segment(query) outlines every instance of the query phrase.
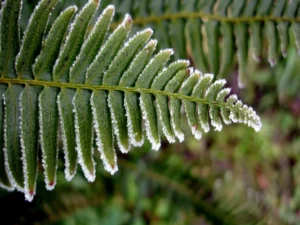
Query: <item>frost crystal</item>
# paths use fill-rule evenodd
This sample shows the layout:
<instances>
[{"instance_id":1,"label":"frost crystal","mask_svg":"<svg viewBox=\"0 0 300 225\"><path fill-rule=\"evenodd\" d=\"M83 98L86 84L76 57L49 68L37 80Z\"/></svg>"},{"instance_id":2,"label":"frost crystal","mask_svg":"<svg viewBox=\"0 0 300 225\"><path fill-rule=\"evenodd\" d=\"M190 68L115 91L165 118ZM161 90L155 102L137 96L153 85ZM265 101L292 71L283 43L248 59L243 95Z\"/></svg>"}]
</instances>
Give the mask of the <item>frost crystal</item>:
<instances>
[{"instance_id":1,"label":"frost crystal","mask_svg":"<svg viewBox=\"0 0 300 225\"><path fill-rule=\"evenodd\" d=\"M85 176L89 182L93 182L95 179L95 169L93 169L92 174L89 170L85 164L83 157L81 145L80 140L80 134L78 118L78 113L76 109L76 105L75 101L76 97L76 93L75 95L72 102L73 106L73 111L75 115L75 136L76 146L76 150L78 154L78 161L81 166L82 169ZM95 163L93 160L93 168L95 168ZM91 150L93 156L93 147ZM91 139L93 136L92 134L92 136Z\"/></svg>"},{"instance_id":2,"label":"frost crystal","mask_svg":"<svg viewBox=\"0 0 300 225\"><path fill-rule=\"evenodd\" d=\"M174 143L176 141L174 136L170 133L168 131L162 117L162 112L160 106L161 105L157 103L157 107L158 111L159 119L161 122L163 132L167 139L169 143Z\"/></svg>"},{"instance_id":3,"label":"frost crystal","mask_svg":"<svg viewBox=\"0 0 300 225\"><path fill-rule=\"evenodd\" d=\"M71 181L75 174L76 169L75 167L74 172L75 173L71 174L70 167L70 163L68 150L68 146L66 134L65 127L63 121L63 117L61 103L61 94L59 94L57 100L59 116L60 119L59 120L62 133L63 143L63 148L65 163L65 176L67 181ZM76 163L77 165L77 162Z\"/></svg>"},{"instance_id":4,"label":"frost crystal","mask_svg":"<svg viewBox=\"0 0 300 225\"><path fill-rule=\"evenodd\" d=\"M174 132L176 136L179 140L181 142L185 141L184 140L184 134L179 128L178 129L174 120L174 109L172 105L172 103L170 109L171 119L171 124Z\"/></svg>"},{"instance_id":5,"label":"frost crystal","mask_svg":"<svg viewBox=\"0 0 300 225\"><path fill-rule=\"evenodd\" d=\"M133 132L132 118L131 117L129 109L127 102L127 101L125 98L124 104L126 112L127 122L128 131L131 144L133 144L133 146L140 147L143 145L144 141L144 137L142 135L142 139L140 141L136 140L136 139L135 135L136 136Z\"/></svg>"},{"instance_id":6,"label":"frost crystal","mask_svg":"<svg viewBox=\"0 0 300 225\"><path fill-rule=\"evenodd\" d=\"M43 117L41 99L42 94L40 94L38 101L39 115L39 119L38 117L39 123L39 131L40 139L42 154L42 163L44 170L45 181L47 190L53 190L56 184L56 177L55 175L54 181L50 181L48 177L47 171L48 165L46 162L47 157L45 151L44 139L43 130ZM58 150L56 153L56 162L57 162L58 154ZM55 166L57 170L57 163L56 164Z\"/></svg>"},{"instance_id":7,"label":"frost crystal","mask_svg":"<svg viewBox=\"0 0 300 225\"><path fill-rule=\"evenodd\" d=\"M94 129L96 132L96 137L97 135L96 142L97 146L100 153L100 156L104 164L104 166L105 170L109 172L113 175L114 173L118 171L118 168L116 154L114 148L114 166L111 165L108 161L106 156L105 155L102 141L101 136L101 134L99 130L100 124L99 126L96 110L96 108L93 101L91 101L92 111L94 120L93 118L93 121ZM94 97L94 94L92 94L91 99L95 98Z\"/></svg>"},{"instance_id":8,"label":"frost crystal","mask_svg":"<svg viewBox=\"0 0 300 225\"><path fill-rule=\"evenodd\" d=\"M141 109L143 118L145 122L146 135L152 146L152 149L156 151L160 149L161 144L159 140L155 140L153 136L150 128L150 124L148 118L147 111L146 111L144 102L142 97L141 96L139 97Z\"/></svg>"},{"instance_id":9,"label":"frost crystal","mask_svg":"<svg viewBox=\"0 0 300 225\"><path fill-rule=\"evenodd\" d=\"M18 185L15 180L12 174L9 164L8 160L7 143L7 116L6 118L7 110L5 106L4 111L4 147L3 149L4 153L5 167L9 180L11 183L18 191L23 192L24 192L23 188ZM4 93L3 95L4 105L6 105L6 99Z\"/></svg>"},{"instance_id":10,"label":"frost crystal","mask_svg":"<svg viewBox=\"0 0 300 225\"><path fill-rule=\"evenodd\" d=\"M108 101L108 105L110 109L112 121L113 129L115 134L117 138L117 142L121 152L125 154L129 152L131 145L130 147L130 142L127 149L126 146L123 145L120 139L119 129L118 128L117 121L115 115L114 110L110 102L110 94L108 97L107 103Z\"/></svg>"},{"instance_id":11,"label":"frost crystal","mask_svg":"<svg viewBox=\"0 0 300 225\"><path fill-rule=\"evenodd\" d=\"M24 92L22 92L20 96L19 104L20 110L20 135L21 151L22 155L21 159L23 164L24 182L24 187L25 199L30 202L32 201L36 192L36 189L35 186L33 190L29 190L28 178L27 161L25 150L24 136L24 132L22 128L22 122L23 110L21 102L22 97Z\"/></svg>"}]
</instances>

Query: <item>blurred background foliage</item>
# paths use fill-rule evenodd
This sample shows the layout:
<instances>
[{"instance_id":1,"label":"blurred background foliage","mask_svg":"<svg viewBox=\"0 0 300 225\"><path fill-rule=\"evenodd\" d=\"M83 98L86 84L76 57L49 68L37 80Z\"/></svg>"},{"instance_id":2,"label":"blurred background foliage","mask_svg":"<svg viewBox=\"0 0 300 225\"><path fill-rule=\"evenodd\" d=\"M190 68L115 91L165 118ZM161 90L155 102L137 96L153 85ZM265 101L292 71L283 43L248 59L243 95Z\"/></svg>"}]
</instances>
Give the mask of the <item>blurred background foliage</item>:
<instances>
[{"instance_id":1,"label":"blurred background foliage","mask_svg":"<svg viewBox=\"0 0 300 225\"><path fill-rule=\"evenodd\" d=\"M190 224L194 225L223 224L300 224L300 80L299 76L300 66L300 58L297 54L296 46L293 44L289 46L287 58L281 58L274 67L270 67L265 56L259 63L248 57L247 69L248 79L246 88L239 90L237 80L238 70L236 61L225 77L233 91L238 94L245 103L252 106L262 118L263 129L258 133L242 125L227 126L220 133L212 132L198 141L193 138L185 126L186 139L183 143L169 144L165 140L159 152L151 151L149 142L142 148L133 149L128 155L119 155L119 170L113 177L104 171L102 165L98 165L96 182L89 184L79 172L70 183L65 180L63 172L63 156L59 157L60 161L57 186L51 193L45 190L42 178L39 178L37 195L32 203L25 202L23 193L0 191L0 203L1 221L7 221L3 224L39 224L76 225L86 224L117 225L121 224L144 225ZM38 0L28 0L23 3L21 26L23 30ZM86 0L62 0L53 12L54 15L70 4L75 4L81 8ZM127 9L122 1L107 1L102 2L102 8L109 3L117 3L116 8L120 7L116 20L118 21Z\"/></svg>"}]
</instances>

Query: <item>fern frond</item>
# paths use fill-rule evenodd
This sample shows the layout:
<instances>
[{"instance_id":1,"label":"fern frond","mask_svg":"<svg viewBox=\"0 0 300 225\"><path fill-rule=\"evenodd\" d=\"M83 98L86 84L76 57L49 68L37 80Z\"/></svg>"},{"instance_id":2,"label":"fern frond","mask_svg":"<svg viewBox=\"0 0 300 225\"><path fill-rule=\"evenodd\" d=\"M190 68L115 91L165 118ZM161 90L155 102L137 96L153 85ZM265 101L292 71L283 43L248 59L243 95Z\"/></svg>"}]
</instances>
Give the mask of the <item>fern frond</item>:
<instances>
[{"instance_id":1,"label":"fern frond","mask_svg":"<svg viewBox=\"0 0 300 225\"><path fill-rule=\"evenodd\" d=\"M300 13L299 1L295 0L291 1L287 0L276 1L268 0L255 0L251 1L243 0L219 0L163 1L164 0L152 1L143 0L121 1L116 0L114 4L122 6L131 4L136 7L131 7L129 13L131 13L134 19L134 23L137 27L150 26L156 31L154 36L160 41L159 48L171 47L176 51L175 58L190 58L196 67L205 72L212 72L222 78L227 75L234 62L234 55L238 56L240 86L243 86L247 79L247 73L248 55L250 51L255 61L260 61L266 54L270 65L273 66L279 61L280 57L286 57L289 46L293 44L297 45L298 51L300 54L300 35L299 31ZM121 16L124 12L121 9L117 12L117 16ZM296 37L290 39L289 30Z\"/></svg>"},{"instance_id":2,"label":"fern frond","mask_svg":"<svg viewBox=\"0 0 300 225\"><path fill-rule=\"evenodd\" d=\"M54 22L43 45L43 38L50 13L57 1L42 0L35 9L24 35L19 53L15 55L15 69L11 67L11 63L2 64L6 67L1 71L0 90L3 95L0 112L0 124L4 139L4 161L6 174L1 170L1 185L9 189L13 187L25 193L26 200L31 201L35 193L39 143L41 148L46 188L50 190L54 188L56 180L58 149L58 139L62 138L65 161L65 174L67 180L71 180L79 163L88 181L95 180L94 140L96 143L106 170L113 174L118 170L116 153L114 147L116 142L121 152L126 153L134 146L142 146L144 138L144 131L154 150L160 149L160 136L158 123L162 123L163 133L171 144L177 138L182 142L184 137L180 127L182 115L180 110L183 104L190 128L195 138L200 139L202 132L208 132L211 126L220 132L223 120L225 124L234 123L244 123L258 131L261 126L260 119L251 107L245 105L234 95L230 95L230 89L224 88L225 80L213 81L213 76L188 67L190 63L184 59L169 63L174 50L165 48L152 57L157 41L151 39L153 31L148 28L127 39L132 26L132 18L126 14L122 23L108 36L108 30L114 11L114 6L108 6L99 18L91 32L87 32L88 26L99 5L98 0L90 0L76 16L73 22L69 25L77 7L67 8ZM11 60L10 48L1 48L1 61ZM3 10L3 16L11 16L4 11L19 6L8 1ZM12 76L2 71L17 71ZM19 29L17 25L10 29ZM1 30L1 34L9 31ZM7 41L15 42L13 38ZM59 132L63 136L58 137Z\"/></svg>"}]
</instances>

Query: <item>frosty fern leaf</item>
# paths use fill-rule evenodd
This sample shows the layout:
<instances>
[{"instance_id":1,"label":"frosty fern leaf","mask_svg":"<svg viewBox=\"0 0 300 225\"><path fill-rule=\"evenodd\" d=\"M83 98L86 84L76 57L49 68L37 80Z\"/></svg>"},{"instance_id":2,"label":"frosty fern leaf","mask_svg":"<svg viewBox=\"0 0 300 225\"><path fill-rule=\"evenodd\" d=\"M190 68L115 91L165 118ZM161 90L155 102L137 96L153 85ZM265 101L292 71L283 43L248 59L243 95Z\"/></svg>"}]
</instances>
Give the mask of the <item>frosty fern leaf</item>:
<instances>
[{"instance_id":1,"label":"frosty fern leaf","mask_svg":"<svg viewBox=\"0 0 300 225\"><path fill-rule=\"evenodd\" d=\"M258 131L261 126L260 119L252 109L239 101L235 95L230 95L230 89L224 88L225 80L213 81L213 76L188 67L189 61L179 60L168 64L173 52L170 48L154 53L157 41L151 40L152 30L147 28L128 39L132 24L132 18L127 14L122 23L108 36L108 31L114 12L114 6L107 6L89 33L88 28L99 5L98 0L90 0L74 18L77 7L69 7L58 16L44 39L44 34L51 11L59 0L42 0L35 9L20 43L18 21L21 8L21 1L7 0L2 10L0 65L1 72L0 85L0 140L1 147L0 162L0 186L9 190L16 189L24 193L27 200L31 201L35 193L38 159L38 149L41 149L42 162L47 190L53 189L56 183L56 177L58 150L58 139L62 138L65 161L65 174L67 180L71 180L79 164L89 182L95 180L94 137L106 170L113 174L117 171L117 159L114 144L116 142L121 152L126 153L134 146L142 146L145 132L154 150L160 149L160 137L158 125L159 120L164 134L170 143L178 139L183 142L184 136L180 128L181 108L184 106L189 125L194 136L199 139L203 132L208 132L211 126L218 130L222 130L222 119L225 124L233 123L244 123Z\"/></svg>"},{"instance_id":2,"label":"frosty fern leaf","mask_svg":"<svg viewBox=\"0 0 300 225\"><path fill-rule=\"evenodd\" d=\"M237 60L239 69L239 85L243 86L247 84L249 74L248 67L250 60L249 54L256 61L260 62L268 59L270 66L275 66L278 62L282 62L282 57L286 57L289 49L294 46L298 48L298 53L300 56L300 0L294 0L184 0L157 0L153 1L143 0L113 0L117 7L117 16L124 15L125 12L131 14L135 19L133 24L137 27L151 26L155 31L154 37L159 40L159 49L170 45L175 51L175 58L187 58L191 59L197 68L204 72L212 72L219 77L226 77Z\"/></svg>"}]
</instances>

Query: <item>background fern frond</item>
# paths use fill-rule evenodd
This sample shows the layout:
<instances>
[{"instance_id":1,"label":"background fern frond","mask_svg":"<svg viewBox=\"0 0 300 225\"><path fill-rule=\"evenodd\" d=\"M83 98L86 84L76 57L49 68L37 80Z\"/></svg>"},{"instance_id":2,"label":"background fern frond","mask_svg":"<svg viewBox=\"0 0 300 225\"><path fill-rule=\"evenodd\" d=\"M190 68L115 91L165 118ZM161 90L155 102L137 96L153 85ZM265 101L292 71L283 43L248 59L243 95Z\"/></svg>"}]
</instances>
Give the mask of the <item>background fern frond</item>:
<instances>
[{"instance_id":1,"label":"background fern frond","mask_svg":"<svg viewBox=\"0 0 300 225\"><path fill-rule=\"evenodd\" d=\"M51 11L58 0L41 0L34 11L23 36L19 53L15 55L15 74L2 72L0 80L4 94L4 115L0 118L3 124L5 169L11 184L18 190L24 192L27 200L32 201L35 192L38 162L38 149L40 144L46 188L51 191L56 184L56 176L58 164L58 141L62 138L65 157L65 173L67 180L71 180L76 172L76 167L78 162L88 182L94 181L96 174L94 155L94 143L96 143L106 170L113 174L117 171L116 153L114 149L114 137L121 152L126 153L134 146L142 146L144 131L154 150L158 150L161 144L159 126L162 125L164 134L171 143L175 141L176 135L181 142L184 138L180 129L181 121L181 106L184 106L190 129L195 138L200 139L202 132L208 132L211 126L219 132L222 128L222 120L226 123L244 123L256 131L261 129L260 119L252 109L237 99L236 95L231 95L228 88L224 89L225 80L213 80L213 76L188 67L189 61L179 60L169 64L170 59L174 53L172 49L159 50L152 58L151 55L156 46L156 40L150 40L153 33L152 29L146 29L127 39L133 25L130 15L125 15L123 22L108 36L108 28L114 13L114 6L108 6L97 21L92 31L88 33L88 28L99 5L97 0L89 0L70 23L77 7L69 7L54 21L44 43L44 36ZM1 48L2 61L11 60L11 51L16 51L9 48ZM19 5L8 1L3 10L5 12L12 7L19 11ZM10 63L5 63L3 71L12 71ZM12 187L2 176L2 186ZM9 13L3 13L3 21L8 21ZM19 30L17 24L11 24L13 30ZM17 38L10 38L7 43L15 42ZM0 30L5 34L10 31Z\"/></svg>"},{"instance_id":2,"label":"background fern frond","mask_svg":"<svg viewBox=\"0 0 300 225\"><path fill-rule=\"evenodd\" d=\"M116 19L124 15L124 11L129 12L134 17L134 29L151 26L155 31L154 37L161 41L159 43L159 48L172 47L175 51L174 59L185 58L190 59L194 66L204 72L212 72L219 77L225 77L233 66L235 61L238 61L241 88L248 79L247 76L252 76L247 71L250 56L256 61L261 62L265 59L269 62L270 66L274 66L285 57L290 46L297 46L299 51L299 33L298 29L300 20L299 15L300 10L299 1L295 0L291 1L287 0L277 1L266 0L242 1L237 0L187 1L179 1L181 0L169 1L159 0L154 2L145 0L131 0L125 1L115 0L114 3L117 6Z\"/></svg>"}]
</instances>

